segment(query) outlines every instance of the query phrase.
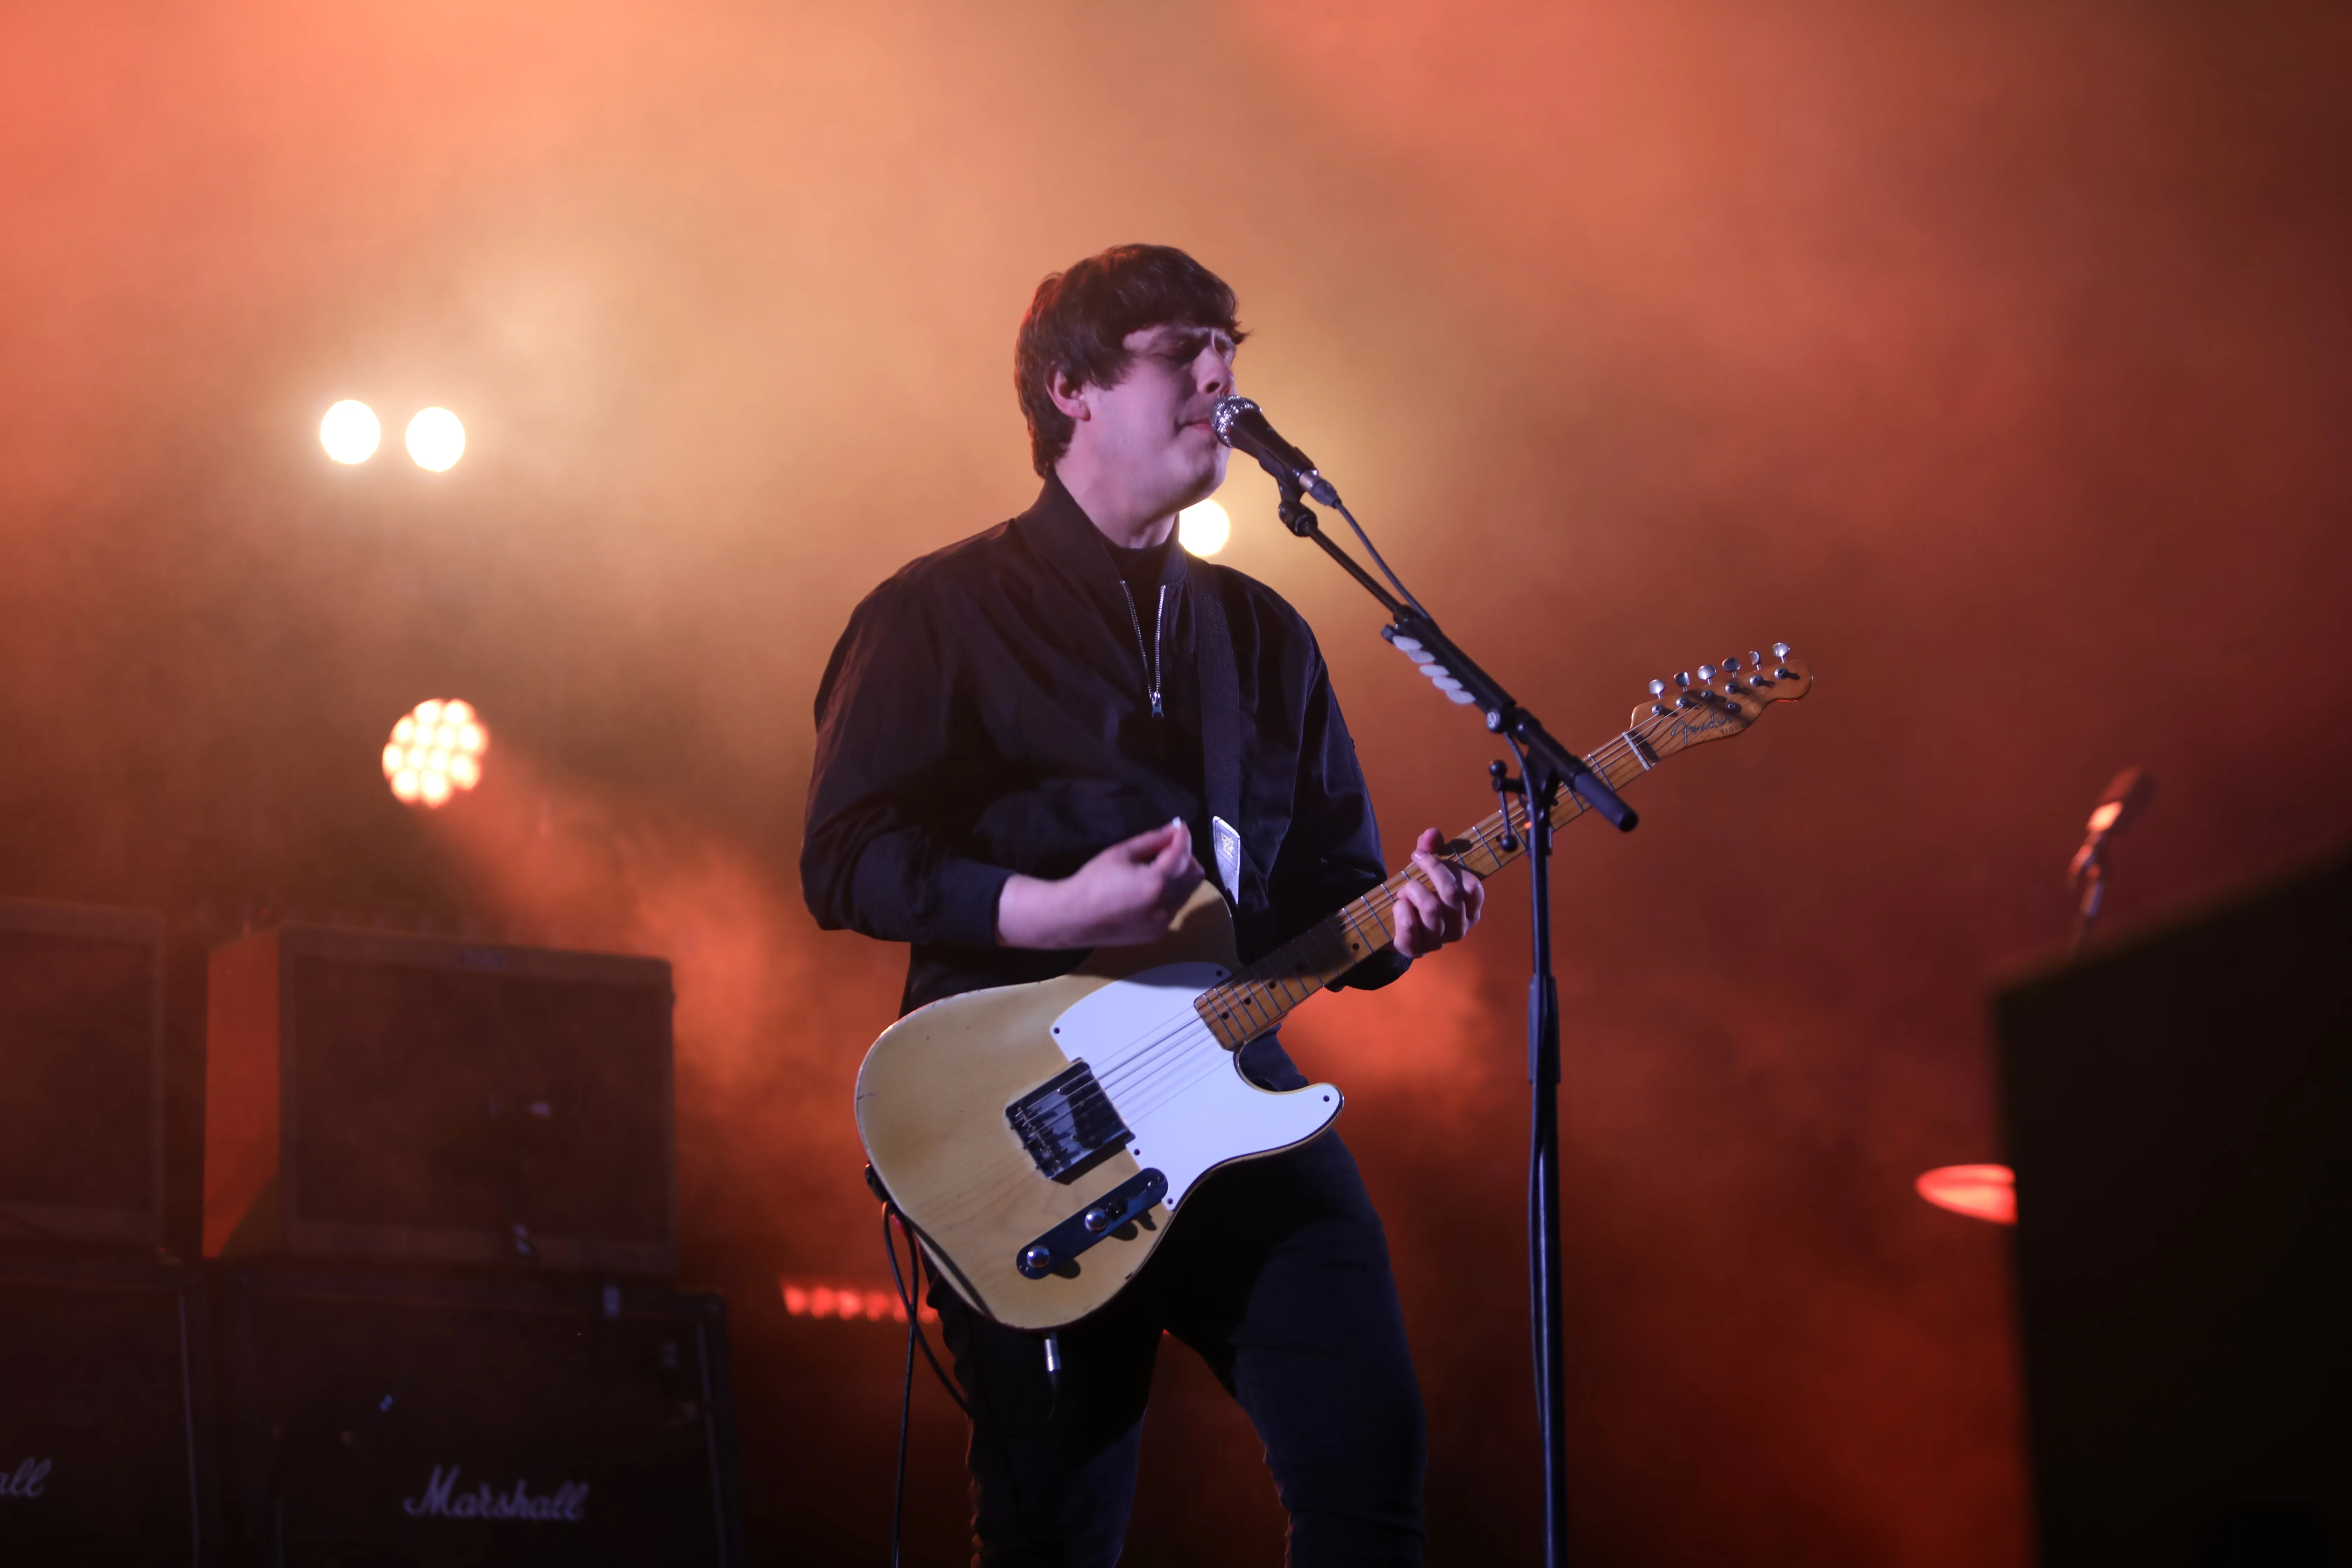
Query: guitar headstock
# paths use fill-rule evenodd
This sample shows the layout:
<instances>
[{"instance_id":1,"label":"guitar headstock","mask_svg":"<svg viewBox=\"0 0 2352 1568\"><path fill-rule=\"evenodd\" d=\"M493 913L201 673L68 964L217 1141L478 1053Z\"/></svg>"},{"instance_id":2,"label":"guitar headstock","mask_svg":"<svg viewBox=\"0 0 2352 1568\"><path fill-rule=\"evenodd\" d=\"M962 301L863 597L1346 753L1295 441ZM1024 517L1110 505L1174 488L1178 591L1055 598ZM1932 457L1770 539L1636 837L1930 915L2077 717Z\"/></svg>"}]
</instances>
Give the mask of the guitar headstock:
<instances>
[{"instance_id":1,"label":"guitar headstock","mask_svg":"<svg viewBox=\"0 0 2352 1568\"><path fill-rule=\"evenodd\" d=\"M1743 732L1774 703L1800 700L1809 693L1814 678L1810 665L1783 642L1766 648L1727 657L1720 664L1706 664L1650 683L1650 696L1633 709L1629 730L1654 757Z\"/></svg>"}]
</instances>

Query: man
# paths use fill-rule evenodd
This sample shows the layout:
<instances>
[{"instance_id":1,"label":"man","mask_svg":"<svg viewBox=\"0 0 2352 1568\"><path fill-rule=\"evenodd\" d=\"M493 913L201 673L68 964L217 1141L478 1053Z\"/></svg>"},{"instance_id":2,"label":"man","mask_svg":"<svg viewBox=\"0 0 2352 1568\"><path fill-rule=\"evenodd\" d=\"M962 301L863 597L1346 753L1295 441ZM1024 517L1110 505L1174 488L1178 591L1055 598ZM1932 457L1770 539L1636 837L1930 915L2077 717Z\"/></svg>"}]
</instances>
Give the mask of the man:
<instances>
[{"instance_id":1,"label":"man","mask_svg":"<svg viewBox=\"0 0 2352 1568\"><path fill-rule=\"evenodd\" d=\"M1228 454L1210 426L1241 339L1232 289L1188 256L1168 247L1120 246L1044 280L1018 332L1015 376L1043 492L1022 516L909 564L859 605L824 676L803 858L804 893L821 924L912 944L904 1010L955 993L1066 973L1093 948L1156 939L1205 876L1193 849L1213 832L1204 785L1200 595L1216 595L1238 674L1242 819L1224 884L1246 963L1384 879L1376 826L1349 739L1311 632L1272 590L1234 571L1191 561L1173 542L1177 513L1218 488ZM970 1450L979 1563L1108 1565L1119 1555L1154 1356L1163 1330L1202 1354L1255 1423L1286 1510L1293 1563L1421 1562L1423 1420L1382 1234L1348 1150L1328 1133L1292 1151L1217 1172L1194 1192L1152 1260L1108 1308L1061 1331L1059 1382L1049 1376L1038 1337L987 1321L942 1285L930 1291L975 1423ZM1391 952L1369 960L1337 984L1375 987L1476 923L1484 889L1443 859L1433 829L1414 852L1430 885L1407 884ZM1239 1052L1241 1069L1264 1088L1306 1083L1271 1035Z\"/></svg>"}]
</instances>

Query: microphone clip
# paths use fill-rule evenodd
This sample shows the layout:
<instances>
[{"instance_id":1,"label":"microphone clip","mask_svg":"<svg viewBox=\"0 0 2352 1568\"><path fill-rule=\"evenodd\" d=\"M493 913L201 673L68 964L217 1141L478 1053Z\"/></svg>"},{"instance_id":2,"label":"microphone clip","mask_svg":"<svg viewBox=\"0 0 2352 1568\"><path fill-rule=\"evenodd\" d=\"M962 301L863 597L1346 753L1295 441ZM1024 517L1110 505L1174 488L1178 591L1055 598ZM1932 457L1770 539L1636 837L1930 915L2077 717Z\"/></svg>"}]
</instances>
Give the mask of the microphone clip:
<instances>
[{"instance_id":1,"label":"microphone clip","mask_svg":"<svg viewBox=\"0 0 2352 1568\"><path fill-rule=\"evenodd\" d=\"M1271 459L1260 456L1259 464L1276 482L1279 493L1277 518L1296 537L1313 538L1319 530L1319 517L1306 504L1305 492L1296 474Z\"/></svg>"}]
</instances>

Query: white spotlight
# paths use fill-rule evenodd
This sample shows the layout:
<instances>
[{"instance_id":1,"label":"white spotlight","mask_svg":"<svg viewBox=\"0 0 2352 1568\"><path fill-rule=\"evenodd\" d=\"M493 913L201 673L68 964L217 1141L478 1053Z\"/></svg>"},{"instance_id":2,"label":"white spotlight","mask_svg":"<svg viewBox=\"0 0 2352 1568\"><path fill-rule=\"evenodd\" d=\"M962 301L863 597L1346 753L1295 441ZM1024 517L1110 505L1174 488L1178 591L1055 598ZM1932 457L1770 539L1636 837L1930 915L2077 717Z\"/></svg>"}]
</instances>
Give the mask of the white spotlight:
<instances>
[{"instance_id":1,"label":"white spotlight","mask_svg":"<svg viewBox=\"0 0 2352 1568\"><path fill-rule=\"evenodd\" d=\"M330 458L343 464L357 464L369 458L378 448L382 435L380 421L369 406L362 402L347 399L337 402L326 412L320 427L320 440Z\"/></svg>"},{"instance_id":2,"label":"white spotlight","mask_svg":"<svg viewBox=\"0 0 2352 1568\"><path fill-rule=\"evenodd\" d=\"M470 705L461 700L428 700L398 721L381 755L383 773L396 797L404 803L435 809L479 783L488 736Z\"/></svg>"},{"instance_id":3,"label":"white spotlight","mask_svg":"<svg viewBox=\"0 0 2352 1568\"><path fill-rule=\"evenodd\" d=\"M1180 542L1184 549L1195 556L1206 557L1216 554L1229 540L1231 529L1229 517L1219 502L1211 498L1180 512L1178 520Z\"/></svg>"},{"instance_id":4,"label":"white spotlight","mask_svg":"<svg viewBox=\"0 0 2352 1568\"><path fill-rule=\"evenodd\" d=\"M459 459L466 447L465 429L456 414L438 406L425 408L415 416L406 428L405 444L409 454L418 465L431 471L446 471Z\"/></svg>"}]
</instances>

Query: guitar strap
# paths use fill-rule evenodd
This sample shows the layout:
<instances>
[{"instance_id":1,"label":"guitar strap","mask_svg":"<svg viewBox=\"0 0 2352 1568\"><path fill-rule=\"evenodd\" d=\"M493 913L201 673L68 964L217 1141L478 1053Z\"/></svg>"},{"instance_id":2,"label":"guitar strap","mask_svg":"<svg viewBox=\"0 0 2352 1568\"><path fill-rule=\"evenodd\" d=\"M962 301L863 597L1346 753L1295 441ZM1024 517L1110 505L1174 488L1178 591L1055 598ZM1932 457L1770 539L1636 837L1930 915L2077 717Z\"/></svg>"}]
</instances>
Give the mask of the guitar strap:
<instances>
[{"instance_id":1,"label":"guitar strap","mask_svg":"<svg viewBox=\"0 0 2352 1568\"><path fill-rule=\"evenodd\" d=\"M1241 718L1237 663L1224 605L1211 568L1198 559L1188 557L1188 580L1195 610L1196 648L1201 705L1204 795L1210 816L1215 873L1232 905L1240 905L1244 859L1237 825L1241 815Z\"/></svg>"}]
</instances>

